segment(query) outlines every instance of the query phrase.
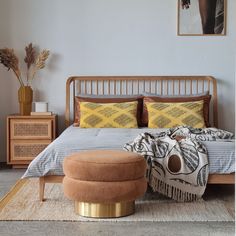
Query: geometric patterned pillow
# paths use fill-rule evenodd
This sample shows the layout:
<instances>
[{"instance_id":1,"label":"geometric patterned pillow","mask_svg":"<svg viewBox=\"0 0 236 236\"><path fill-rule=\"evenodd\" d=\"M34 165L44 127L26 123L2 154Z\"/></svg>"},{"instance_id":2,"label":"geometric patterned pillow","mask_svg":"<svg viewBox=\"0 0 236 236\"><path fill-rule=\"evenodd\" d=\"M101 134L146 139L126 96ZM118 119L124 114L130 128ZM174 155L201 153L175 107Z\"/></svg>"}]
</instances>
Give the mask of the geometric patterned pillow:
<instances>
[{"instance_id":1,"label":"geometric patterned pillow","mask_svg":"<svg viewBox=\"0 0 236 236\"><path fill-rule=\"evenodd\" d=\"M205 123L203 115L203 109L204 101L202 100L203 101L189 102L169 103L153 102L147 103L148 119L148 127L151 128L170 128L182 125L186 125L190 126L194 128L203 128L205 127Z\"/></svg>"},{"instance_id":2,"label":"geometric patterned pillow","mask_svg":"<svg viewBox=\"0 0 236 236\"><path fill-rule=\"evenodd\" d=\"M138 101L133 102L113 103L102 103L84 102L80 102L80 127L83 128L138 128L137 119L137 111Z\"/></svg>"},{"instance_id":3,"label":"geometric patterned pillow","mask_svg":"<svg viewBox=\"0 0 236 236\"><path fill-rule=\"evenodd\" d=\"M142 117L143 98L142 96L138 95L116 95L112 96L106 95L82 95L80 94L79 96L75 96L74 103L74 126L80 126L80 103L83 102L103 103L118 103L129 102L138 101L138 108L137 115L138 125L142 125L141 119Z\"/></svg>"},{"instance_id":4,"label":"geometric patterned pillow","mask_svg":"<svg viewBox=\"0 0 236 236\"><path fill-rule=\"evenodd\" d=\"M142 126L148 126L148 115L147 108L146 104L150 102L173 103L182 102L180 103L200 101L202 100L204 101L203 110L203 114L206 126L209 127L211 126L209 122L209 115L210 105L211 95L208 94L204 95L198 94L200 95L196 95L182 96L183 95L177 96L170 96L168 97L164 95L165 96L152 96L144 97L143 106L142 117L141 122Z\"/></svg>"}]
</instances>

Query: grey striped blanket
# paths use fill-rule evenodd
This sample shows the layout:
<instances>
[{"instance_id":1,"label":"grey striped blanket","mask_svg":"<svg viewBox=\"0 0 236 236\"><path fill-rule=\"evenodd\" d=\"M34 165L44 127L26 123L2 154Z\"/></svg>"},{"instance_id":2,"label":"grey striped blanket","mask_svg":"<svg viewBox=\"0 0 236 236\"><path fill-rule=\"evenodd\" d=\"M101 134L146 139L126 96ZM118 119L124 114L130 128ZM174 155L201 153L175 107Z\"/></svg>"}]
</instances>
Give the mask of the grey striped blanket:
<instances>
[{"instance_id":1,"label":"grey striped blanket","mask_svg":"<svg viewBox=\"0 0 236 236\"><path fill-rule=\"evenodd\" d=\"M233 134L229 132L214 128L195 129L187 126L182 126L180 127L172 128L166 131L154 134L148 133L141 133L132 142L125 144L124 148L125 150L135 152L143 155L147 162L148 167L146 175L149 183L153 191L161 193L177 201L192 201L201 197L205 190L208 178L208 161L207 150L201 141L212 141L220 139L233 139Z\"/></svg>"}]
</instances>

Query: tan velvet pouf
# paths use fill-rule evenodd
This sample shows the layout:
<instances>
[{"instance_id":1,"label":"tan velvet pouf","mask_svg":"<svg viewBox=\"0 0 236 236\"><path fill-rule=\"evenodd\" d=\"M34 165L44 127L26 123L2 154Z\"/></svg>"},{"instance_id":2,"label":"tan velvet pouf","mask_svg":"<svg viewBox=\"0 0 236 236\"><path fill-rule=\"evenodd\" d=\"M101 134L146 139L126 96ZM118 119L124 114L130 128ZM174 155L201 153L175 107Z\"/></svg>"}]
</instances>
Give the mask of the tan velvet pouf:
<instances>
[{"instance_id":1,"label":"tan velvet pouf","mask_svg":"<svg viewBox=\"0 0 236 236\"><path fill-rule=\"evenodd\" d=\"M63 168L65 176L63 180L64 195L70 199L75 201L75 211L82 216L106 218L111 217L119 217L133 214L135 210L135 200L146 192L147 184L145 177L146 165L146 161L141 155L131 152L112 150L94 150L92 151L85 151L74 154L65 158L63 164Z\"/></svg>"}]
</instances>

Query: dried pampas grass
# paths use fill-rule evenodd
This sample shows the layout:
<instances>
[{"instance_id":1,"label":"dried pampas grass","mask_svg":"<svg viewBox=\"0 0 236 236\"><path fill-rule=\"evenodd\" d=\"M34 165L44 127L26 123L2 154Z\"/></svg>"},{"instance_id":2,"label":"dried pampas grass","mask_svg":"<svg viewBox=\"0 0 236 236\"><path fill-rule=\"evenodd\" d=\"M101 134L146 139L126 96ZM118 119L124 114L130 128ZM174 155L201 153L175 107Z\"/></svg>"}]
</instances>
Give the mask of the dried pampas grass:
<instances>
[{"instance_id":1,"label":"dried pampas grass","mask_svg":"<svg viewBox=\"0 0 236 236\"><path fill-rule=\"evenodd\" d=\"M37 71L44 68L45 66L46 61L50 55L50 51L45 49L39 53L39 54L36 59L36 53L35 49L32 44L31 42L29 45L25 47L25 50L26 54L24 60L27 66L27 84L28 86L30 80L33 80ZM25 86L24 85L23 81L21 77L21 72L19 68L19 62L18 58L15 54L13 49L5 48L4 49L0 49L0 63L4 65L8 70L12 69L15 74L21 86ZM33 71L32 72L32 73L29 72Z\"/></svg>"},{"instance_id":2,"label":"dried pampas grass","mask_svg":"<svg viewBox=\"0 0 236 236\"><path fill-rule=\"evenodd\" d=\"M26 55L24 59L25 62L27 66L27 85L29 81L29 73L31 65L33 65L35 62L35 49L32 45L32 43L29 44L29 45L25 47Z\"/></svg>"},{"instance_id":3,"label":"dried pampas grass","mask_svg":"<svg viewBox=\"0 0 236 236\"><path fill-rule=\"evenodd\" d=\"M33 65L35 62L35 49L32 45L32 43L29 44L29 45L25 47L26 55L24 59L25 63L27 64L27 68L30 69L31 65Z\"/></svg>"},{"instance_id":4,"label":"dried pampas grass","mask_svg":"<svg viewBox=\"0 0 236 236\"><path fill-rule=\"evenodd\" d=\"M0 63L1 63L9 70L13 70L13 71L15 74L21 85L25 85L24 84L21 78L21 73L19 67L19 61L17 56L15 55L14 50L15 49L3 48L5 49L0 49Z\"/></svg>"},{"instance_id":5,"label":"dried pampas grass","mask_svg":"<svg viewBox=\"0 0 236 236\"><path fill-rule=\"evenodd\" d=\"M39 55L36 61L36 66L37 70L42 69L45 67L45 62L47 59L50 53L49 50L43 50Z\"/></svg>"},{"instance_id":6,"label":"dried pampas grass","mask_svg":"<svg viewBox=\"0 0 236 236\"><path fill-rule=\"evenodd\" d=\"M36 60L35 65L32 76L32 81L37 71L44 68L45 67L45 63L48 57L49 57L50 51L48 50L43 50L38 56Z\"/></svg>"}]
</instances>

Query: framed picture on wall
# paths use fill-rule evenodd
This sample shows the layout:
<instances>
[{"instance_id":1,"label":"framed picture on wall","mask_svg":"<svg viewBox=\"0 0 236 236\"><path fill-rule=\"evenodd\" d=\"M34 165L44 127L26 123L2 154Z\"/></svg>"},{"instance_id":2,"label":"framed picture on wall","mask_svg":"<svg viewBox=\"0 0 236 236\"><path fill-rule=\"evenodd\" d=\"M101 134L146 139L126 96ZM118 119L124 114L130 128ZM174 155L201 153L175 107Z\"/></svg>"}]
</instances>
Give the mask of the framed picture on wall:
<instances>
[{"instance_id":1,"label":"framed picture on wall","mask_svg":"<svg viewBox=\"0 0 236 236\"><path fill-rule=\"evenodd\" d=\"M177 27L178 35L185 36L191 36L198 35L196 36L209 35L215 35L219 36L226 35L226 12L227 0L178 0L178 23Z\"/></svg>"}]
</instances>

